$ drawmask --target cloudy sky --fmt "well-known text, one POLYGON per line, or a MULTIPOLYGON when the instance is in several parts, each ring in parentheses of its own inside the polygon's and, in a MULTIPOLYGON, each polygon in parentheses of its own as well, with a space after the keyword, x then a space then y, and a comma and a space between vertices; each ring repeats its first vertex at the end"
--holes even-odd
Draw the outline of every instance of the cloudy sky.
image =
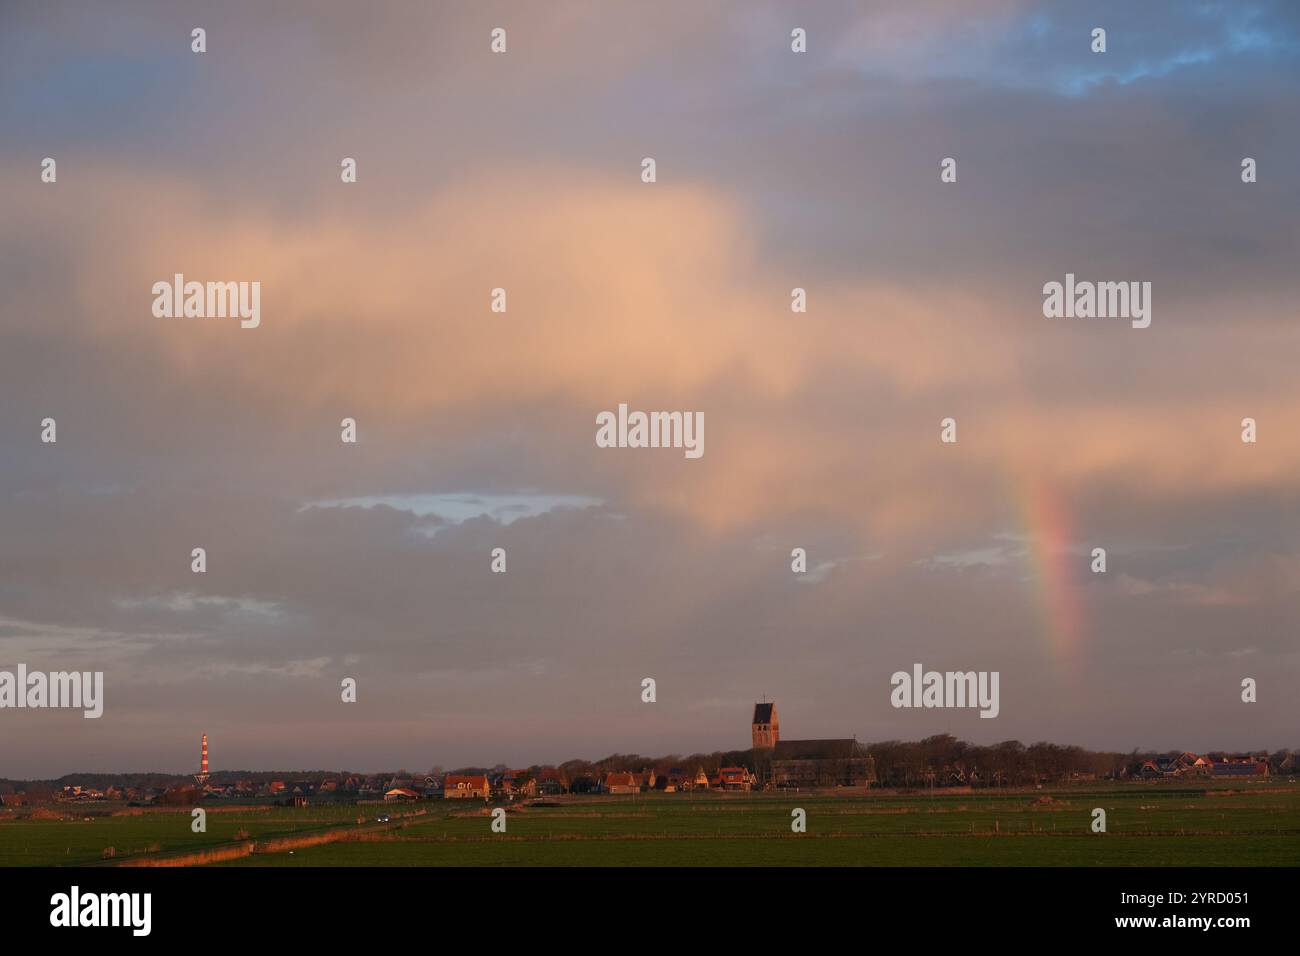
POLYGON ((200 733, 210 734, 214 768, 416 768, 748 747, 751 703, 775 698, 786 737, 1044 739, 1108 749, 1300 747, 1300 327, 1297 312, 1300 14, 1291 3, 719 2, 53 4, 17 1, 0 10, 0 668, 104 670, 105 714, 0 711, 0 777, 193 767, 200 733), (1001 671, 1001 714, 891 708, 889 675, 919 662, 932 669, 1001 671), (618 407, 704 411, 707 452, 596 448, 595 414, 618 407), (151 285, 173 277, 262 282, 261 323, 153 317, 151 285), (1043 317, 1043 283, 1079 279, 1152 282, 1152 323, 1043 317), (1259 680, 1259 703, 1240 702, 1242 678, 1259 680), (957 419, 958 443, 939 443, 940 420, 957 419), (489 573, 492 548, 507 549, 508 573, 489 573), (1258 419, 1259 443, 1240 442, 1244 416, 1258 419), (489 311, 492 288, 508 289, 508 313, 489 311), (357 158, 358 183, 340 182, 342 157, 357 158), (342 418, 358 420, 359 443, 340 442, 342 418), (1092 548, 1108 549, 1107 573, 1089 572, 1092 548), (940 183, 942 158, 958 160, 958 183, 940 183), (207 549, 208 573, 190 572, 191 548, 207 549), (807 289, 808 313, 791 313, 791 288, 807 289), (358 703, 340 702, 342 678, 358 680, 358 703), (793 547, 807 549, 809 573, 791 573, 793 547), (495 26, 507 28, 508 53, 489 52, 495 26), (792 28, 807 29, 808 53, 790 52, 792 28), (57 184, 40 182, 42 158, 57 159, 57 184), (656 678, 658 702, 641 703, 641 678, 656 678), (57 419, 57 444, 39 441, 44 417, 57 419), (1240 181, 1245 156, 1258 160, 1258 183, 1240 181), (640 182, 645 156, 657 159, 658 182, 640 182), (207 29, 207 53, 189 50, 195 26, 207 29), (1107 53, 1089 50, 1095 26, 1107 29, 1107 53))

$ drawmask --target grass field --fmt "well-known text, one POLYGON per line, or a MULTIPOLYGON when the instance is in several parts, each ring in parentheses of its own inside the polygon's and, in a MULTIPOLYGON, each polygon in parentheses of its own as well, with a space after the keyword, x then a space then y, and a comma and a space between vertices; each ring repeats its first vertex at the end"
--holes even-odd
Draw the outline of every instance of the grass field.
POLYGON ((136 854, 158 855, 231 843, 241 828, 254 840, 344 828, 360 839, 255 855, 222 865, 302 866, 707 865, 938 865, 984 866, 1207 865, 1290 866, 1300 864, 1300 785, 1272 781, 1228 788, 1133 784, 1025 792, 838 795, 654 795, 638 797, 563 798, 562 806, 511 808, 505 834, 492 834, 487 807, 445 801, 400 808, 427 810, 424 815, 374 824, 381 807, 327 807, 209 812, 207 834, 191 834, 188 811, 81 820, 11 820, 0 822, 0 865, 99 864, 104 846, 115 846, 117 862, 136 854), (1090 833, 1093 807, 1107 810, 1107 834, 1090 833), (791 808, 807 811, 807 833, 791 833, 791 808), (355 826, 359 813, 368 819, 365 828, 355 826))
POLYGON ((135 815, 111 816, 109 808, 56 805, 52 808, 72 819, 0 819, 0 866, 98 864, 106 847, 116 848, 116 861, 135 855, 207 848, 236 840, 238 831, 244 830, 254 839, 314 831, 354 823, 363 807, 312 807, 296 809, 267 807, 230 811, 207 808, 207 833, 192 833, 190 810, 151 810, 135 815))

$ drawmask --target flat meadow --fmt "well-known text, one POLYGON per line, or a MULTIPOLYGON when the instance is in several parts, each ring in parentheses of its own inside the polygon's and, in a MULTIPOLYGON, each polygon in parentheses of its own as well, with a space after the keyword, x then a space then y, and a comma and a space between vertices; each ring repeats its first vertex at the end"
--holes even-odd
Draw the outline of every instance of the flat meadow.
POLYGON ((231 807, 207 806, 206 833, 193 833, 190 808, 126 808, 122 806, 55 804, 38 814, 0 815, 0 866, 49 866, 99 864, 107 848, 113 848, 112 860, 119 861, 130 857, 209 848, 247 838, 255 839, 317 831, 354 822, 363 808, 352 806, 289 808, 265 806, 231 807))
POLYGON ((636 796, 569 796, 506 807, 506 833, 491 832, 491 806, 475 801, 434 801, 395 806, 320 805, 301 808, 209 808, 207 833, 191 833, 189 811, 150 811, 136 815, 49 820, 0 820, 0 866, 100 864, 214 848, 240 840, 261 841, 347 830, 336 843, 258 848, 252 855, 217 866, 748 866, 752 865, 833 866, 1292 866, 1300 864, 1300 785, 1276 779, 1234 786, 1123 783, 1038 790, 892 793, 651 794, 636 796), (1106 811, 1106 834, 1092 833, 1093 809, 1106 811), (806 812, 806 833, 791 832, 792 810, 806 812), (107 845, 116 848, 112 860, 102 860, 107 845))

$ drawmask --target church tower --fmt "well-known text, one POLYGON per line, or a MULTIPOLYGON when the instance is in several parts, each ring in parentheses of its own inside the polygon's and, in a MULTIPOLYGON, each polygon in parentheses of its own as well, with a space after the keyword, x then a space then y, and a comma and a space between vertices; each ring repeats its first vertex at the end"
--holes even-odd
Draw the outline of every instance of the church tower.
POLYGON ((775 702, 768 703, 756 703, 752 723, 752 730, 753 748, 758 749, 772 749, 779 740, 779 722, 775 702))

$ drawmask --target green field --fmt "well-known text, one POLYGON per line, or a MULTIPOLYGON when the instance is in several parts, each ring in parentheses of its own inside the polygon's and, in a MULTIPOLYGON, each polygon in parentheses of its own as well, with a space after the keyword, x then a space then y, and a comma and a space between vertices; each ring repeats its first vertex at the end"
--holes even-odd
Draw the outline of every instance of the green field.
POLYGON ((400 808, 428 812, 380 826, 373 822, 383 807, 308 808, 209 813, 207 834, 191 834, 188 812, 69 821, 15 820, 0 822, 0 865, 99 864, 104 846, 115 846, 119 863, 128 853, 156 855, 229 843, 240 828, 256 839, 342 828, 364 833, 364 839, 265 853, 219 865, 309 866, 696 865, 939 865, 986 866, 1205 865, 1293 866, 1300 863, 1300 785, 1272 781, 1236 789, 1139 784, 1000 793, 825 795, 653 795, 637 797, 565 797, 560 806, 511 808, 505 834, 492 834, 487 808, 482 803, 436 802, 400 808), (1107 834, 1090 833, 1093 807, 1107 810, 1107 834), (791 833, 791 808, 807 810, 807 833, 791 833), (359 813, 368 819, 364 829, 355 825, 359 813))
POLYGON ((200 849, 233 842, 241 829, 254 839, 308 832, 353 823, 363 808, 349 806, 290 809, 270 807, 218 811, 207 805, 207 833, 192 833, 190 810, 150 810, 138 815, 109 815, 116 808, 55 805, 52 809, 70 818, 61 820, 0 817, 0 866, 99 864, 106 847, 115 847, 117 861, 136 855, 161 855, 169 852, 200 849))

